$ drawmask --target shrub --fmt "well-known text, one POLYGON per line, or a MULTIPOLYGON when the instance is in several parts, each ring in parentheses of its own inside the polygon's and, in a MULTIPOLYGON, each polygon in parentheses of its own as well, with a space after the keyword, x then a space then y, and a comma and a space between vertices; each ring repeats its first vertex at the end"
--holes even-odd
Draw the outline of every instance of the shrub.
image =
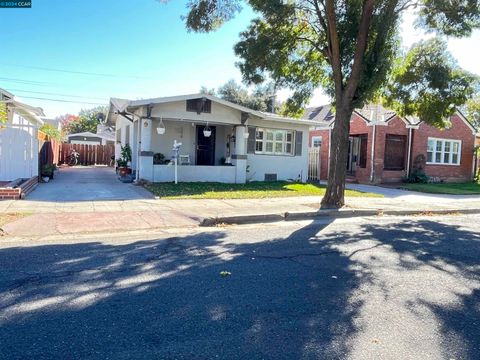
POLYGON ((165 160, 165 158, 164 154, 160 153, 155 153, 153 157, 153 164, 156 165, 164 164, 165 160))
POLYGON ((408 177, 404 177, 403 180, 406 183, 428 183, 429 179, 429 178, 425 173, 423 170, 414 170, 408 177))

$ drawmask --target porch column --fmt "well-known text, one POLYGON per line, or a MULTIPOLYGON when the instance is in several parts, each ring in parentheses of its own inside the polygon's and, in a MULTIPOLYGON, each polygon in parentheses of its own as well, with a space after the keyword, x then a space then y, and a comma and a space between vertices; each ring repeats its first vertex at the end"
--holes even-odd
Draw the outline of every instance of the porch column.
POLYGON ((151 150, 152 128, 152 119, 140 119, 140 139, 141 139, 139 159, 139 178, 144 180, 153 181, 153 151, 151 150))
POLYGON ((246 127, 242 125, 235 126, 235 152, 232 156, 232 162, 235 167, 236 177, 236 183, 246 183, 246 171, 247 163, 246 144, 246 140, 245 136, 246 132, 246 127))

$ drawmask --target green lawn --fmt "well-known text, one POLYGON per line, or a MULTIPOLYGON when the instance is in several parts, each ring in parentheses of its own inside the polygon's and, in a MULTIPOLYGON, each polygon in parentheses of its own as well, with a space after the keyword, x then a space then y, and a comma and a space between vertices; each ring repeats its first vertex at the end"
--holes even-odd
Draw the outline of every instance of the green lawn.
MULTIPOLYGON (((180 183, 176 185, 172 183, 160 183, 148 184, 145 187, 154 194, 164 199, 236 199, 259 198, 287 197, 298 196, 322 196, 325 192, 325 186, 316 184, 308 184, 280 182, 253 182, 245 184, 204 183, 203 182, 193 183, 180 183)), ((357 191, 347 190, 345 196, 366 197, 383 197, 380 195, 357 191)))
POLYGON ((401 187, 410 190, 428 193, 442 194, 463 195, 471 195, 480 194, 480 183, 474 183, 470 182, 468 183, 449 183, 415 184, 405 184, 401 187))

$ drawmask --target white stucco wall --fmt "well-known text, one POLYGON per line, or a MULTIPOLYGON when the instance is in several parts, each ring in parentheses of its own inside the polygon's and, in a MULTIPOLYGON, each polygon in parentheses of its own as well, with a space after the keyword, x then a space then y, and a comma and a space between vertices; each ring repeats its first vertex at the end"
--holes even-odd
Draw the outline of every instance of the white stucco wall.
POLYGON ((136 153, 136 147, 134 143, 134 123, 118 114, 116 122, 116 130, 121 132, 120 138, 122 143, 118 144, 115 138, 115 155, 116 159, 121 158, 121 146, 123 146, 127 143, 129 143, 132 149, 132 158, 134 158, 136 153), (129 127, 129 137, 127 142, 127 127, 129 127))
POLYGON ((6 128, 0 130, 0 181, 11 181, 20 178, 30 178, 34 176, 38 176, 38 161, 39 143, 37 138, 38 130, 35 124, 31 124, 28 120, 11 111, 6 128))
MULTIPOLYGON (((178 166, 178 182, 211 182, 234 183, 236 182, 235 173, 235 166, 178 166)), ((154 165, 154 169, 153 182, 174 182, 174 165, 154 165)))
POLYGON ((266 174, 277 174, 277 180, 299 179, 303 182, 307 181, 308 173, 308 133, 309 127, 308 125, 281 123, 270 121, 251 119, 248 123, 249 126, 264 127, 264 128, 279 129, 302 131, 302 152, 301 156, 277 155, 247 154, 247 167, 248 165, 247 181, 264 181, 266 174))
POLYGON ((179 101, 168 103, 155 105, 152 109, 152 117, 158 117, 180 119, 196 121, 209 122, 212 124, 216 123, 221 124, 241 124, 241 113, 240 111, 212 101, 211 113, 204 113, 198 114, 195 112, 190 112, 186 111, 186 101, 179 101))

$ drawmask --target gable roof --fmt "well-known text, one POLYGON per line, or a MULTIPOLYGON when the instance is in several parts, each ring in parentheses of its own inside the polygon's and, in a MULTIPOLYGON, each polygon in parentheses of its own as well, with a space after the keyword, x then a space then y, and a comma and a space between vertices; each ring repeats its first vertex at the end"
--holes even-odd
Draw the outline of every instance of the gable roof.
POLYGON ((110 136, 109 136, 105 134, 100 134, 89 132, 83 132, 79 133, 68 134, 67 137, 68 138, 77 136, 82 137, 90 137, 99 138, 110 141, 114 141, 115 139, 114 135, 110 136))
POLYGON ((5 90, 0 88, 0 101, 5 103, 15 110, 18 114, 31 122, 36 123, 41 125, 45 122, 39 117, 45 116, 43 109, 39 107, 35 107, 21 102, 16 99, 15 95, 5 90))
POLYGON ((119 107, 122 107, 128 111, 132 111, 140 107, 144 106, 168 103, 191 100, 200 98, 204 98, 241 112, 253 115, 264 120, 307 125, 314 125, 314 121, 303 119, 298 119, 286 117, 271 113, 254 110, 208 94, 202 94, 198 93, 194 94, 154 98, 138 100, 128 100, 112 98, 110 101, 110 107, 108 117, 112 116, 116 109, 122 111, 119 107), (122 104, 120 106, 116 104, 122 104))

